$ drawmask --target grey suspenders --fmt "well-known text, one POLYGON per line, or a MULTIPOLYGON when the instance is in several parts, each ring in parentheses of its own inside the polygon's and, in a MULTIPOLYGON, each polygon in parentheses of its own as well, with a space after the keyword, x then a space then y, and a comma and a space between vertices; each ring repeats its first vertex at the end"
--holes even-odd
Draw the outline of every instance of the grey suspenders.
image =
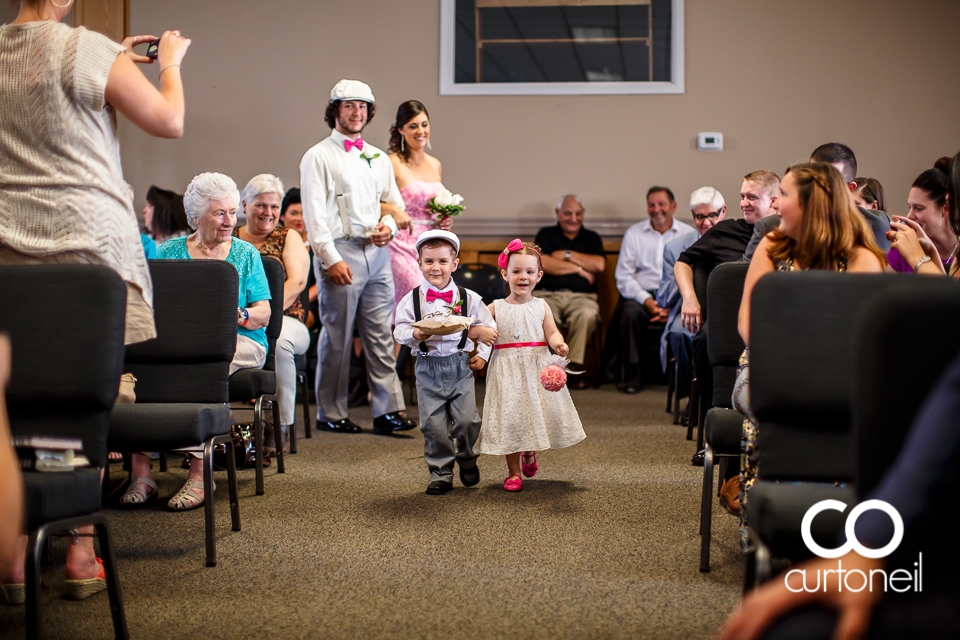
POLYGON ((321 146, 323 155, 327 162, 328 167, 333 177, 335 186, 335 197, 341 220, 343 236, 349 239, 351 230, 341 176, 342 169, 339 158, 336 154, 331 152, 323 146, 321 146))
MULTIPOLYGON (((418 286, 412 292, 412 298, 414 309, 415 321, 420 321, 422 318, 420 300, 420 287, 418 286)), ((468 309, 469 299, 464 288, 458 285, 457 288, 460 298, 463 302, 463 315, 468 314, 468 309)), ((465 347, 468 336, 468 331, 466 328, 462 333, 460 342, 457 347, 461 352, 465 347)), ((422 340, 419 344, 419 349, 423 354, 427 354, 427 345, 422 340)))

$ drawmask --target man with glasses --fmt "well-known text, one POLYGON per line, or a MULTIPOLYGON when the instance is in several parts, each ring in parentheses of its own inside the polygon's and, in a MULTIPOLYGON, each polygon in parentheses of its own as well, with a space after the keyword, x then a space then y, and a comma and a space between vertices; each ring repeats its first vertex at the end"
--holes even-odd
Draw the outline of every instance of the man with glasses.
POLYGON ((721 193, 713 187, 705 186, 694 191, 690 198, 690 206, 696 230, 670 242, 664 247, 662 276, 655 302, 662 308, 669 310, 666 326, 661 339, 661 363, 665 372, 667 367, 667 346, 671 349, 677 361, 676 394, 678 398, 689 398, 693 374, 692 365, 693 352, 692 347, 693 333, 682 325, 680 311, 682 299, 674 274, 674 267, 681 254, 724 219, 726 211, 725 201, 721 193))

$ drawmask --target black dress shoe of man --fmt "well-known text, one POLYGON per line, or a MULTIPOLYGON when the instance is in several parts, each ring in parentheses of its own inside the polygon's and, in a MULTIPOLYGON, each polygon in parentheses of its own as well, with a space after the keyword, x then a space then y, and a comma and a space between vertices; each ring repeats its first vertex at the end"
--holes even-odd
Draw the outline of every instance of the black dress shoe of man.
POLYGON ((344 433, 362 433, 362 428, 361 427, 347 418, 336 421, 322 421, 318 420, 316 424, 318 430, 323 430, 344 433))
POLYGON ((694 455, 691 460, 691 465, 696 466, 703 467, 705 458, 705 450, 698 450, 694 455))
POLYGON ((474 467, 465 469, 460 466, 459 473, 460 479, 464 487, 471 487, 477 485, 480 480, 480 475, 478 467, 474 466, 474 467))
POLYGON ((431 495, 442 495, 448 492, 452 489, 452 482, 442 481, 439 480, 435 481, 431 481, 426 489, 425 493, 431 495))
POLYGON ((411 430, 417 428, 417 424, 414 420, 400 418, 396 413, 389 413, 374 418, 373 427, 373 433, 379 435, 389 435, 395 432, 411 430))

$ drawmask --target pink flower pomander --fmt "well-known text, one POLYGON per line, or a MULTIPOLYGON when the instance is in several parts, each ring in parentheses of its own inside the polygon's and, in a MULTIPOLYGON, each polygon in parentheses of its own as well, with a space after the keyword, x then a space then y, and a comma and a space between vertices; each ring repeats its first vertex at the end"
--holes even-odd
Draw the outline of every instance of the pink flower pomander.
POLYGON ((555 364, 550 364, 543 368, 540 377, 541 385, 548 391, 556 392, 560 390, 566 385, 567 379, 567 375, 563 368, 555 364))

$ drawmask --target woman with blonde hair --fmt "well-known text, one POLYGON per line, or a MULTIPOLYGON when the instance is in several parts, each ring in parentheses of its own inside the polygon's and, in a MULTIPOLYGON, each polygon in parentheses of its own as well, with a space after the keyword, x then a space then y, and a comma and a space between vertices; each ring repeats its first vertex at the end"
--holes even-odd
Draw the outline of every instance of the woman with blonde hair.
POLYGON ((846 182, 838 170, 830 164, 815 163, 790 166, 780 186, 780 195, 773 205, 781 219, 780 226, 761 241, 751 262, 745 281, 738 322, 739 331, 747 347, 742 354, 733 396, 734 407, 745 415, 741 445, 741 470, 739 478, 731 478, 730 482, 739 482, 739 502, 741 547, 746 548, 746 490, 756 481, 759 458, 757 424, 749 405, 749 351, 750 303, 753 289, 760 278, 773 271, 818 270, 849 272, 881 273, 885 266, 885 256, 876 243, 871 229, 857 209, 846 182))

